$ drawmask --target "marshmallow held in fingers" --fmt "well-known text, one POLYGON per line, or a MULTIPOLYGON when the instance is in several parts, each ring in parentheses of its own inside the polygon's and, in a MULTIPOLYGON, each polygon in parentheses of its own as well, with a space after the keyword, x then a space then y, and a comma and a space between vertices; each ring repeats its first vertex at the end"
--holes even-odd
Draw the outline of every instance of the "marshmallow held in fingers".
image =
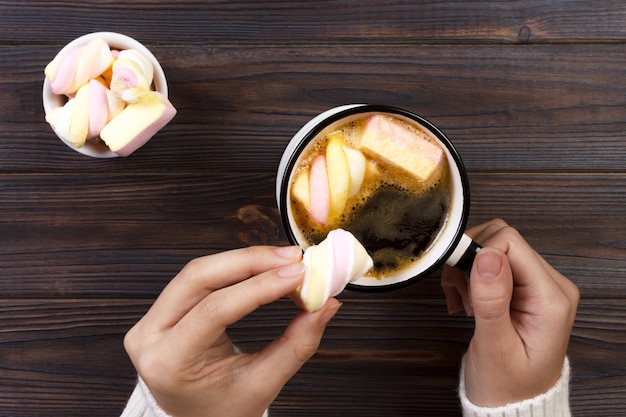
POLYGON ((303 282, 294 295, 295 300, 308 311, 314 311, 320 309, 329 298, 339 294, 349 282, 353 282, 360 278, 372 268, 373 261, 359 241, 349 232, 342 229, 335 229, 330 232, 325 240, 319 244, 306 249, 302 260, 305 265, 305 276, 303 282))

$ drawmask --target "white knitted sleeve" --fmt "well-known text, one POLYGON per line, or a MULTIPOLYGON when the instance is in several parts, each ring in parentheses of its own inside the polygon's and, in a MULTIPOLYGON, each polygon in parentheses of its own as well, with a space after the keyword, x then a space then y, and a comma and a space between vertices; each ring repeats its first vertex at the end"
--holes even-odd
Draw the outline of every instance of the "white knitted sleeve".
MULTIPOLYGON (((161 409, 152 395, 149 389, 139 376, 138 382, 126 405, 124 410, 120 417, 172 417, 162 409, 161 409)), ((262 417, 269 417, 268 409, 266 410, 262 417)))
POLYGON ((139 376, 138 382, 126 405, 121 417, 172 417, 161 409, 145 384, 143 380, 139 376))
POLYGON ((463 410, 463 417, 571 417, 571 413, 569 403, 569 389, 570 367, 568 358, 565 358, 560 378, 553 387, 546 392, 536 397, 519 402, 493 408, 487 407, 480 407, 473 404, 467 397, 465 389, 465 358, 464 356, 461 369, 459 389, 459 394, 463 410))

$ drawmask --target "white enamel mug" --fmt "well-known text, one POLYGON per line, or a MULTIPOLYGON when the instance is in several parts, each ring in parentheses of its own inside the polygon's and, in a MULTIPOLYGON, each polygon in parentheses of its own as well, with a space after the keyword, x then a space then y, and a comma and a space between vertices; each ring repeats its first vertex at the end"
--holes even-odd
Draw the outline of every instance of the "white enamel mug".
POLYGON ((425 252, 408 266, 382 278, 374 278, 367 275, 348 285, 351 289, 382 291, 406 286, 425 278, 444 263, 455 267, 469 274, 473 263, 474 257, 480 246, 464 233, 469 213, 470 200, 469 185, 466 171, 459 155, 451 142, 444 133, 424 118, 403 109, 381 105, 353 104, 332 108, 315 117, 301 128, 290 141, 283 154, 279 164, 276 182, 276 198, 285 232, 290 242, 304 248, 319 242, 307 242, 294 219, 290 202, 290 186, 293 181, 293 175, 301 157, 317 139, 325 136, 339 127, 353 120, 375 114, 385 114, 412 124, 416 123, 431 133, 446 154, 451 182, 451 202, 445 222, 425 252))

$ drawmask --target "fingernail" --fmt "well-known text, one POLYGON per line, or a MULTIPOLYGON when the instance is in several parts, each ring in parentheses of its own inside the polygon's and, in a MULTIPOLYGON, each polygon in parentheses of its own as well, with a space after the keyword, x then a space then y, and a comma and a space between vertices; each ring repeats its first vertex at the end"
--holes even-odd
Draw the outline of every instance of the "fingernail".
POLYGON ((286 259, 290 259, 299 258, 302 254, 302 249, 298 246, 289 246, 285 247, 279 247, 275 249, 276 254, 279 256, 286 259))
POLYGON ((481 250, 477 255, 475 260, 477 271, 481 278, 486 279, 493 279, 499 276, 502 268, 502 258, 500 254, 496 252, 488 250, 481 250))
POLYGON ((294 278, 301 275, 304 271, 305 265, 301 262, 299 262, 282 268, 277 271, 277 273, 280 277, 287 278, 294 278))
POLYGON ((318 321, 319 326, 321 327, 325 327, 335 315, 338 311, 342 305, 342 304, 335 300, 333 304, 326 309, 320 317, 318 321))

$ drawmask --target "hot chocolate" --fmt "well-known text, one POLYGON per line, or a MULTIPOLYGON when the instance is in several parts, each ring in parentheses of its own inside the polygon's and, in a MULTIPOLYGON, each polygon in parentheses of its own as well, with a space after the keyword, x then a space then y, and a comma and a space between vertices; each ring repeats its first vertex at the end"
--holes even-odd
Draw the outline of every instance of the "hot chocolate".
POLYGON ((445 152, 435 137, 419 124, 391 116, 392 115, 366 114, 319 133, 300 156, 294 169, 288 193, 292 216, 302 238, 309 245, 317 244, 325 238, 329 231, 340 227, 349 231, 362 243, 374 261, 374 266, 367 276, 378 278, 394 275, 417 262, 429 250, 446 223, 452 200, 452 181, 445 152))

